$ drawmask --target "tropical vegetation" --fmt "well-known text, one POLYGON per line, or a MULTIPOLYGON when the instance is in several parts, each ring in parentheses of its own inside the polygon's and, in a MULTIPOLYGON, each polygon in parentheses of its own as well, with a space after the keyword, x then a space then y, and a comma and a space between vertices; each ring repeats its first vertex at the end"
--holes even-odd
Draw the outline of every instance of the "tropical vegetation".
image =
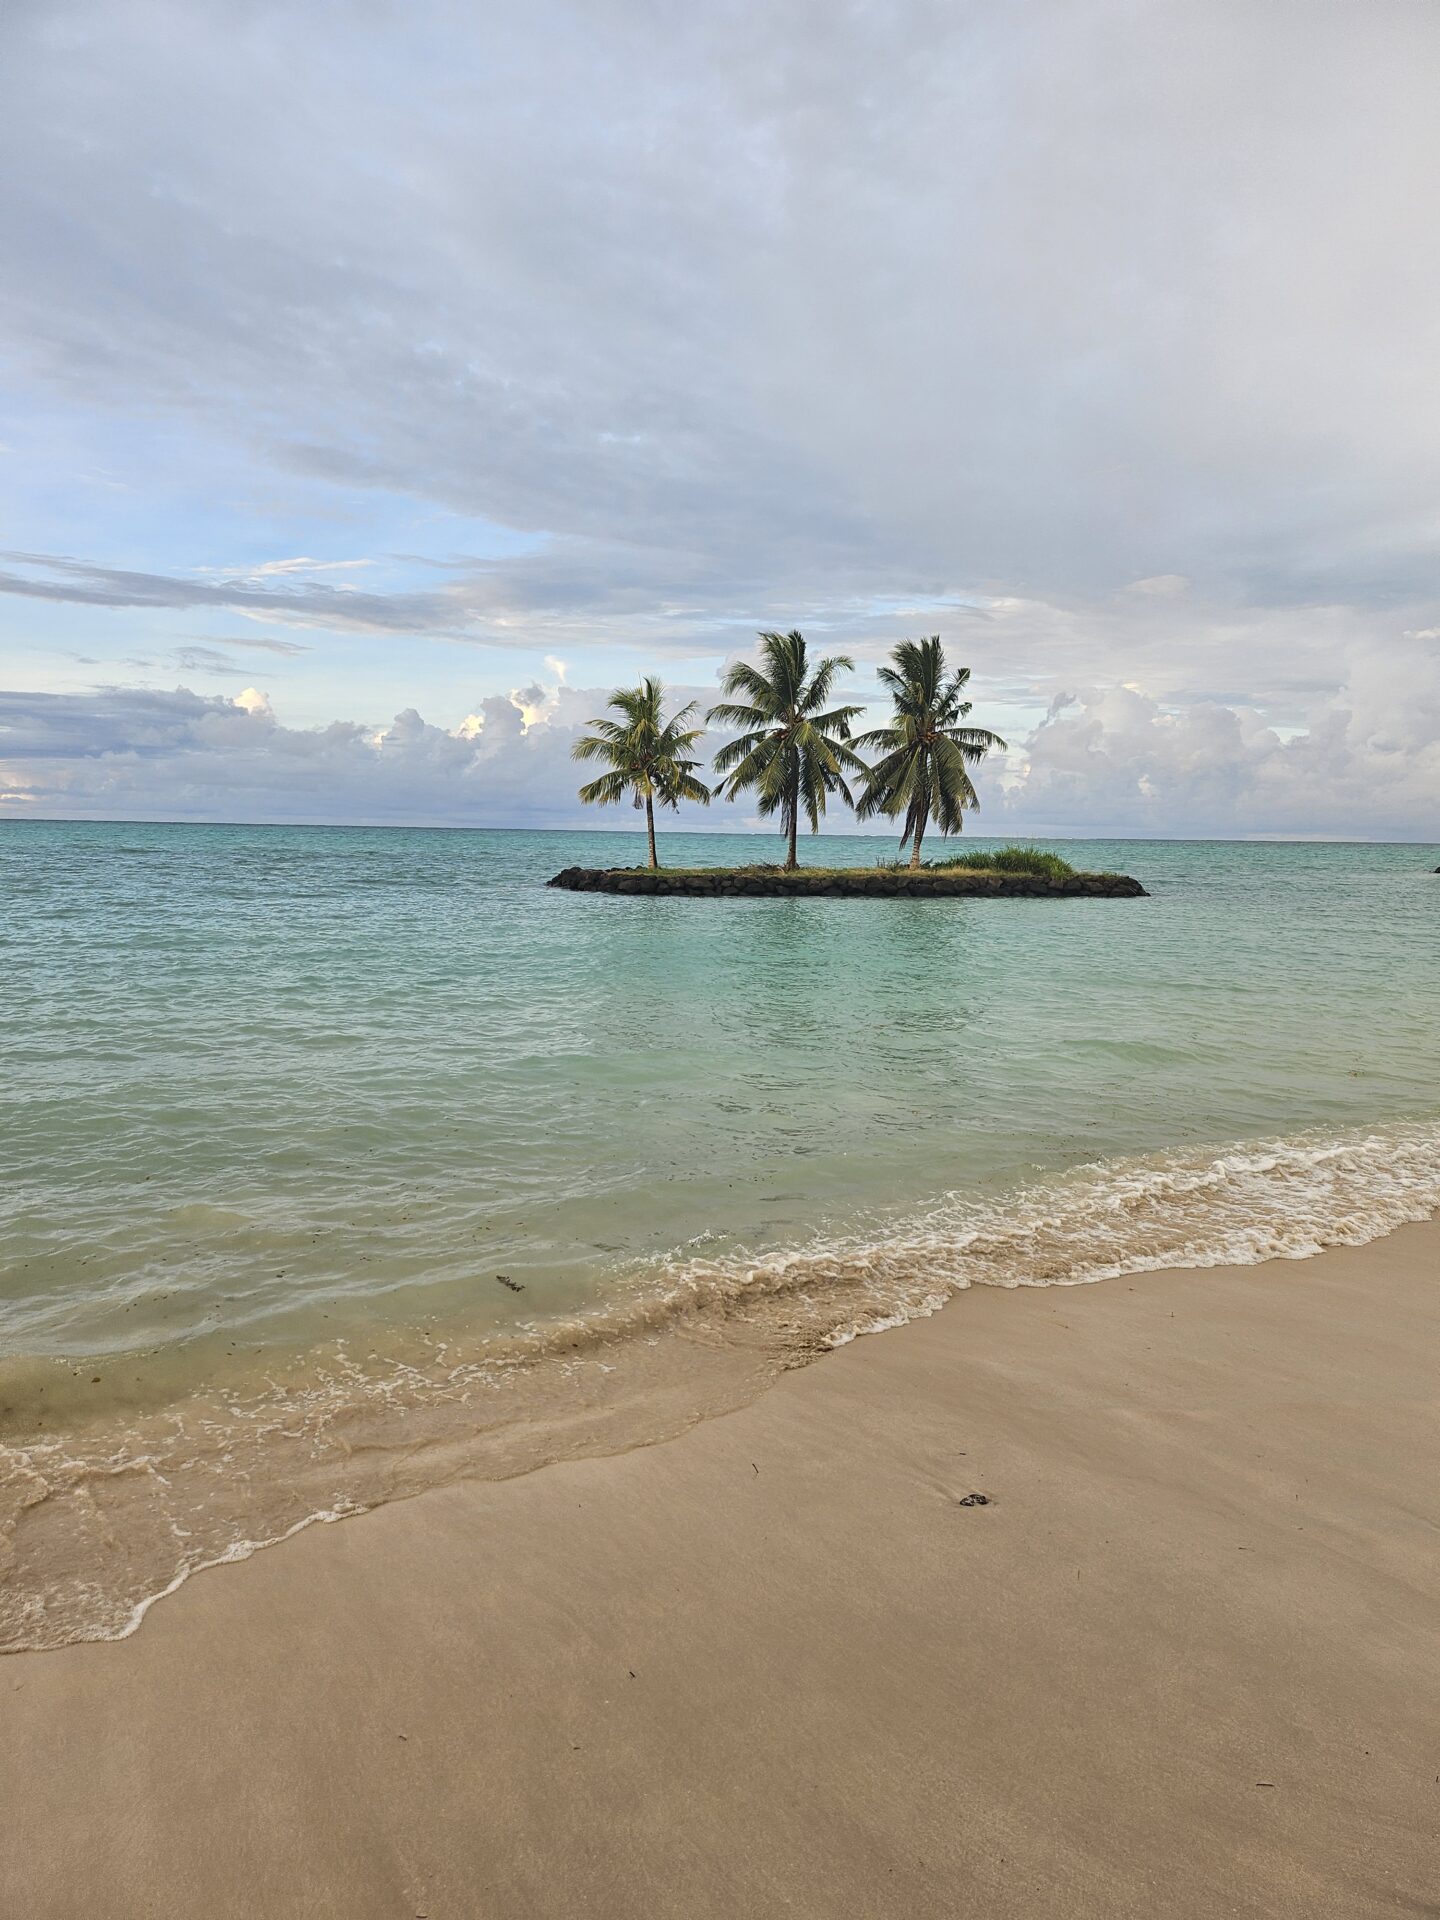
POLYGON ((655 804, 676 809, 682 799, 708 805, 712 792, 694 775, 699 763, 689 751, 703 735, 704 727, 685 727, 697 704, 692 700, 665 721, 663 717, 664 687, 658 678, 648 676, 638 687, 614 690, 607 704, 621 719, 597 718, 589 722, 595 733, 581 737, 572 748, 572 758, 581 761, 600 760, 609 770, 579 789, 579 797, 585 804, 618 804, 630 795, 636 808, 645 811, 650 869, 658 869, 655 823, 655 804))
MULTIPOLYGON (((1020 873, 1047 879, 1063 879, 1073 876, 1077 871, 1071 863, 1058 854, 1031 846, 1012 845, 992 850, 973 849, 924 861, 924 871, 988 871, 1006 874, 1020 873)), ((890 870, 915 869, 913 857, 909 861, 888 862, 890 870)))
POLYGON ((828 706, 837 674, 854 669, 849 656, 828 656, 811 665, 804 636, 794 629, 788 633, 761 633, 761 666, 738 661, 727 670, 720 690, 728 697, 710 709, 706 721, 743 729, 714 756, 714 769, 724 776, 719 791, 732 800, 742 791, 754 790, 762 817, 778 813, 787 844, 786 871, 796 869, 798 824, 802 811, 816 833, 829 796, 837 794, 853 805, 845 774, 865 775, 867 770, 850 745, 852 721, 865 710, 859 705, 828 706))
POLYGON ((900 849, 909 844, 911 869, 920 868, 923 837, 932 820, 942 836, 962 832, 964 811, 980 805, 968 770, 994 748, 1004 749, 1006 743, 991 731, 963 724, 973 704, 962 697, 971 673, 965 666, 948 673, 939 635, 922 640, 901 642, 892 652, 892 665, 881 666, 876 677, 893 698, 893 722, 859 736, 856 746, 880 750, 882 756, 869 770, 855 810, 861 819, 880 813, 903 820, 900 849))
POLYGON ((969 725, 968 667, 949 667, 939 636, 899 643, 877 675, 894 708, 890 723, 856 736, 853 727, 865 708, 835 699, 836 681, 855 664, 843 654, 812 659, 802 632, 761 632, 759 662, 737 661, 722 675, 721 700, 707 711, 706 725, 737 730, 712 758, 719 783, 711 790, 699 777, 695 748, 706 727, 691 723, 695 701, 664 718, 664 687, 655 676, 609 696, 610 717, 596 718, 572 749, 575 760, 603 762, 606 771, 578 791, 585 804, 616 804, 628 797, 645 812, 650 869, 658 869, 654 809, 754 792, 761 817, 777 816, 787 848, 783 871, 796 871, 801 819, 817 834, 832 796, 853 807, 861 820, 881 814, 901 822, 900 849, 909 849, 909 868, 962 866, 1060 876, 1072 870, 1057 856, 1021 847, 922 862, 924 836, 932 824, 943 837, 962 832, 965 812, 980 804, 970 769, 1005 741, 987 729, 969 725), (878 750, 873 765, 860 758, 860 750, 878 750))

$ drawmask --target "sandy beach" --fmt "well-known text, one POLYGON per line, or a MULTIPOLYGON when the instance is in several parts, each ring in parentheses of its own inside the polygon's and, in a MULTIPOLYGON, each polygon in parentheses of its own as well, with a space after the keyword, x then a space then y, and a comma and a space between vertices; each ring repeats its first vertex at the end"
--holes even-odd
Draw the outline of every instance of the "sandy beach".
POLYGON ((1440 1913, 1440 1531, 1440 1225, 1306 1261, 1147 1275, 1076 1288, 971 1291, 933 1319, 856 1343, 782 1380, 753 1405, 646 1449, 423 1494, 193 1579, 128 1639, 0 1662, 1 1911, 35 1920, 148 1916, 737 1916, 1336 1916, 1440 1913))

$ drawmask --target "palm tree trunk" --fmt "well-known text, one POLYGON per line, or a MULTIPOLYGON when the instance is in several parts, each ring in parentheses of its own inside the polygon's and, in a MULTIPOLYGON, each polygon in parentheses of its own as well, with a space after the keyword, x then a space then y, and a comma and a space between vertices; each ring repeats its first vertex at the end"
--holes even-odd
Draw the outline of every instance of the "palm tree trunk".
POLYGON ((652 796, 646 795, 645 806, 650 870, 658 870, 659 865, 656 844, 653 804, 652 796))
POLYGON ((926 815, 921 815, 916 821, 913 834, 911 855, 909 864, 912 871, 920 869, 921 863, 921 848, 927 820, 926 815))
POLYGON ((920 864, 920 846, 925 836, 925 829, 929 824, 929 803, 923 807, 918 805, 910 815, 910 870, 913 875, 920 864))
POLYGON ((788 847, 786 865, 787 872, 798 869, 797 835, 798 831, 798 792, 792 794, 788 820, 788 847))

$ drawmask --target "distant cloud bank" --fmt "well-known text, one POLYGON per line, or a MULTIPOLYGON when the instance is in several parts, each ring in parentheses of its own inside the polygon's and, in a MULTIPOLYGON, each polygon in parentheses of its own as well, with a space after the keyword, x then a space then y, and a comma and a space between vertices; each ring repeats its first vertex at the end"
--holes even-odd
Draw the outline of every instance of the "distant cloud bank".
MULTIPOLYGON (((0 695, 0 819, 45 816, 338 823, 629 827, 628 812, 581 808, 570 748, 588 718, 603 707, 606 690, 536 685, 485 698, 455 729, 429 724, 412 708, 382 726, 343 721, 316 728, 287 727, 257 688, 228 696, 113 688, 82 695, 0 695)), ((1427 837, 1417 830, 1440 796, 1440 666, 1398 718, 1391 704, 1363 685, 1338 691, 1310 729, 1284 737, 1253 712, 1220 703, 1194 704, 1177 714, 1130 688, 1064 694, 1007 758, 989 760, 978 775, 983 809, 970 820, 974 832, 1066 835, 1427 837)), ((723 806, 686 810, 686 823, 712 830, 746 826, 745 808, 723 806)), ((826 830, 851 830, 852 816, 837 806, 826 830)), ((714 688, 684 688, 675 697, 714 698, 714 688)))

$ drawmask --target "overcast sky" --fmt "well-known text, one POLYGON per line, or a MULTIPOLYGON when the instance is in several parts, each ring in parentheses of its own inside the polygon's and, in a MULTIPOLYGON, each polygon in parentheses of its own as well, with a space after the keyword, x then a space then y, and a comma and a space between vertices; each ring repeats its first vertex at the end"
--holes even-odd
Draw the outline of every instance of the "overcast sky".
MULTIPOLYGON (((0 814, 555 824, 579 819, 569 744, 613 684, 651 670, 702 701, 759 627, 800 625, 820 650, 854 653, 860 699, 895 639, 936 631, 972 670, 977 719, 1008 735, 1012 752, 981 770, 982 831, 1440 836, 1440 7, 1432 0, 744 0, 490 0, 78 0, 7 0, 0 33, 0 814)), ((708 824, 745 824, 744 806, 712 809, 708 824)))

